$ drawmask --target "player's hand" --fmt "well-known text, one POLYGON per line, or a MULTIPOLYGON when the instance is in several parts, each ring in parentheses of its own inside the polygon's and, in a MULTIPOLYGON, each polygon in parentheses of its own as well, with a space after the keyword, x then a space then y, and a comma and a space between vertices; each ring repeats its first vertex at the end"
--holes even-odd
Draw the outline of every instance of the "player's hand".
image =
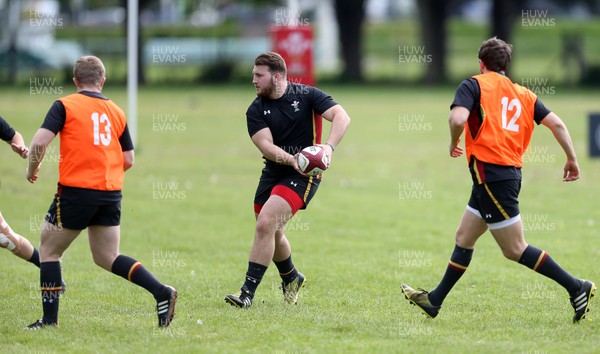
POLYGON ((460 139, 455 142, 451 142, 449 145, 449 152, 451 157, 456 158, 462 156, 463 153, 463 149, 459 146, 460 140, 460 139))
POLYGON ((22 145, 14 144, 16 143, 11 143, 11 146, 12 150, 23 158, 27 158, 29 154, 29 150, 26 146, 22 145))
POLYGON ((29 182, 33 184, 38 178, 38 174, 40 169, 41 163, 36 169, 34 173, 31 173, 29 167, 27 167, 26 172, 26 178, 29 182))
POLYGON ((579 168, 577 162, 573 160, 567 160, 564 167, 563 171, 563 181, 568 182, 575 181, 579 179, 579 168))
POLYGON ((328 160, 328 169, 330 165, 332 160, 333 151, 332 147, 328 144, 318 144, 315 146, 318 146, 324 149, 325 155, 327 156, 328 160))
POLYGON ((291 166, 300 174, 303 176, 309 177, 303 172, 302 172, 300 168, 298 163, 298 159, 299 153, 295 153, 297 154, 293 155, 293 161, 291 166))

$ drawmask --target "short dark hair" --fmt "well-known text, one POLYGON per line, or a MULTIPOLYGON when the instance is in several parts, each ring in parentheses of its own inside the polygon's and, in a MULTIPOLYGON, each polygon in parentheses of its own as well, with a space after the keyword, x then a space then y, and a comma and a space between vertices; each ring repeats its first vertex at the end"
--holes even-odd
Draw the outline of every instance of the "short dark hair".
POLYGON ((87 85, 92 85, 99 86, 101 81, 105 76, 105 68, 102 62, 98 57, 89 55, 87 56, 83 56, 78 59, 75 65, 73 70, 73 74, 75 78, 80 84, 87 85))
POLYGON ((287 75, 287 69, 286 64, 284 60, 281 55, 275 52, 266 52, 257 56, 255 60, 255 65, 263 65, 268 66, 270 72, 273 74, 276 72, 280 72, 284 77, 287 75))
POLYGON ((487 69, 495 72, 506 71, 510 65, 512 52, 512 45, 508 44, 504 41, 495 37, 483 41, 478 53, 478 57, 483 63, 487 69))

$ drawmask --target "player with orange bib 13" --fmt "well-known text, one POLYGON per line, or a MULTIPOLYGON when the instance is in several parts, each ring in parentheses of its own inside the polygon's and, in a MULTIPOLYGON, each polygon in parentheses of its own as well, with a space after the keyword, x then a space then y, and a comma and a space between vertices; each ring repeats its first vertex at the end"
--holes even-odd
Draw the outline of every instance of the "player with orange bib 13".
POLYGON ((480 74, 463 81, 458 88, 450 111, 449 122, 451 135, 449 151, 451 157, 455 158, 463 155, 463 150, 459 145, 460 135, 465 134, 466 155, 473 182, 470 198, 455 236, 456 244, 442 280, 435 289, 429 292, 402 284, 402 290, 406 298, 431 318, 436 317, 446 296, 468 268, 478 238, 489 229, 506 258, 519 263, 555 281, 567 290, 574 311, 573 322, 578 322, 584 318, 596 289, 594 282, 575 278, 563 269, 544 251, 528 244, 524 238, 518 199, 521 186, 523 155, 528 147, 535 124, 541 124, 550 129, 567 156, 563 171, 563 180, 567 182, 578 180, 580 173, 570 134, 562 120, 554 113, 547 109, 532 91, 513 82, 505 75, 511 60, 512 46, 494 37, 483 42, 478 53, 480 74))
POLYGON ((101 60, 94 56, 83 56, 77 60, 73 72, 77 93, 60 98, 52 105, 42 125, 33 138, 30 148, 29 163, 26 175, 27 180, 33 183, 38 179, 38 172, 47 147, 56 135, 60 133, 60 154, 58 187, 41 229, 40 256, 41 260, 40 279, 42 297, 43 317, 26 328, 33 329, 58 325, 58 317, 61 277, 60 259, 65 251, 83 229, 88 229, 88 237, 93 260, 97 265, 142 287, 152 294, 157 302, 158 326, 167 327, 173 319, 177 292, 174 288, 161 284, 139 261, 119 253, 122 190, 125 172, 134 164, 134 149, 123 111, 112 101, 101 93, 106 79, 104 66, 101 60))

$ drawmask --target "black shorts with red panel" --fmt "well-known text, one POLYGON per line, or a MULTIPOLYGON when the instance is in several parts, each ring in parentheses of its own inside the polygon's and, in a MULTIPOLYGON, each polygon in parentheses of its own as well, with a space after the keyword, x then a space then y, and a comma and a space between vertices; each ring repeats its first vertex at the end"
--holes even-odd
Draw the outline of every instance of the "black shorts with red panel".
POLYGON ((258 214, 271 195, 277 195, 284 199, 291 206, 293 216, 298 210, 305 209, 315 194, 319 186, 321 179, 321 175, 312 177, 303 176, 296 172, 284 175, 278 174, 273 174, 266 170, 263 170, 254 198, 254 211, 258 214))

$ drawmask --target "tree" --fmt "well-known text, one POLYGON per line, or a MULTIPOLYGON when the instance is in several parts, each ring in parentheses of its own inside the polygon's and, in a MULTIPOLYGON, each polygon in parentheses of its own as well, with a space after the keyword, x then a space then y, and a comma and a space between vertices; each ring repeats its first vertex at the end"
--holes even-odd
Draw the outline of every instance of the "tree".
POLYGON ((448 2, 445 0, 423 0, 418 2, 421 20, 421 31, 422 41, 426 52, 430 55, 432 59, 427 68, 424 79, 427 84, 435 84, 443 82, 447 79, 446 64, 446 52, 447 34, 446 25, 448 14, 448 2))
POLYGON ((341 80, 348 81, 360 82, 364 81, 362 66, 362 26, 365 16, 365 0, 335 0, 334 5, 336 18, 338 25, 342 59, 344 66, 341 75, 341 80))
POLYGON ((517 16, 520 9, 519 1, 513 0, 493 0, 491 16, 492 24, 491 36, 495 36, 505 41, 505 42, 510 43, 514 21, 517 16))

